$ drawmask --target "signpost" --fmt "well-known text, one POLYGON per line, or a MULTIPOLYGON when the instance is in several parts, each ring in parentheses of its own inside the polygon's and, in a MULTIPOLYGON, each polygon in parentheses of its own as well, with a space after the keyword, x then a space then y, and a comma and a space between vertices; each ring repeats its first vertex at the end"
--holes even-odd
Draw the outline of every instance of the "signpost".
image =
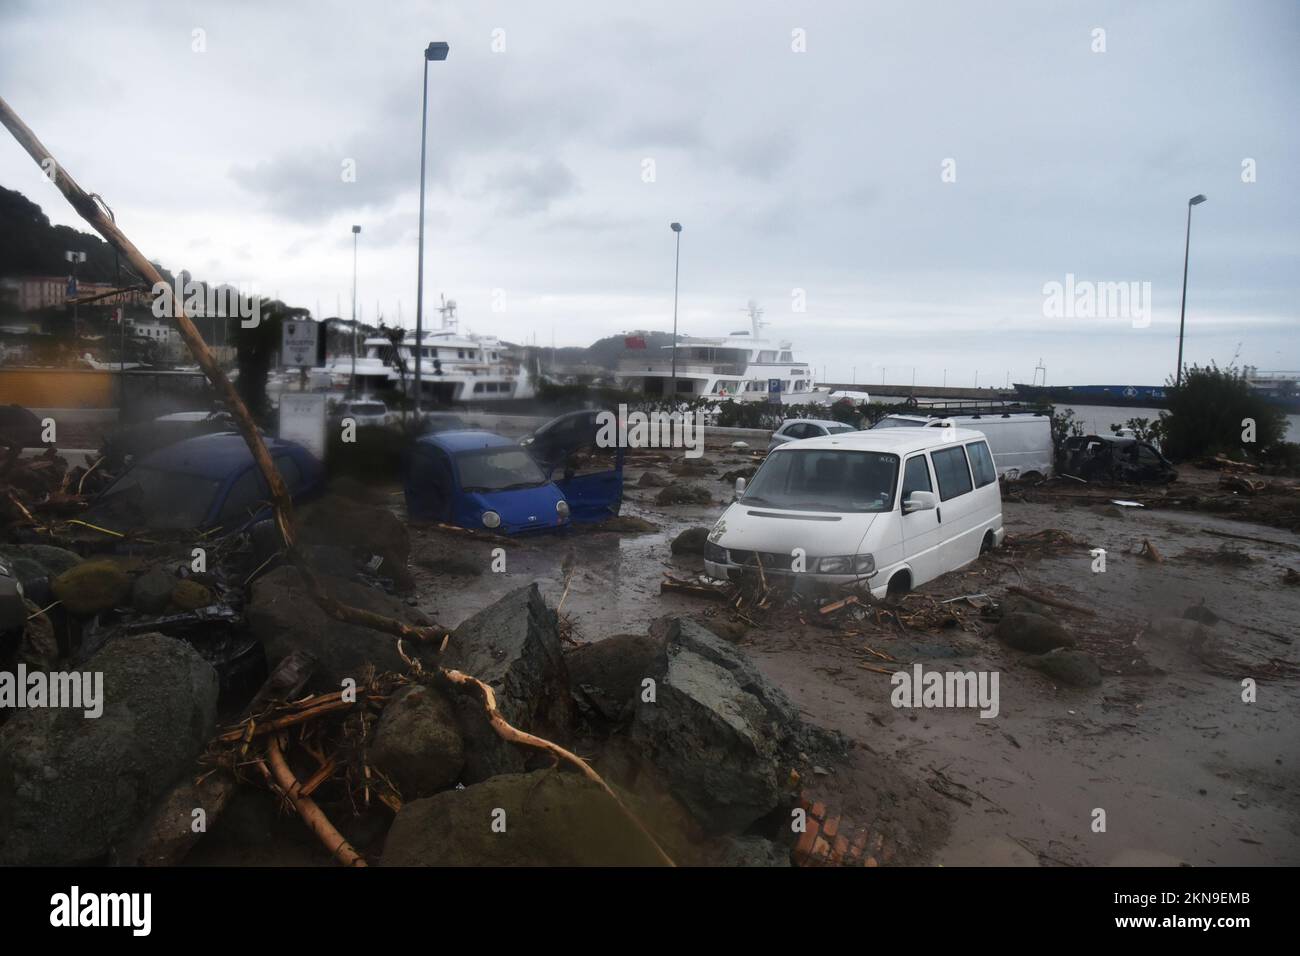
POLYGON ((296 442, 304 446, 322 462, 326 456, 326 405, 327 397, 324 393, 286 392, 280 395, 278 435, 281 439, 296 442))
POLYGON ((305 368, 315 367, 317 363, 318 324, 310 320, 284 320, 282 330, 281 362, 282 366, 305 368))

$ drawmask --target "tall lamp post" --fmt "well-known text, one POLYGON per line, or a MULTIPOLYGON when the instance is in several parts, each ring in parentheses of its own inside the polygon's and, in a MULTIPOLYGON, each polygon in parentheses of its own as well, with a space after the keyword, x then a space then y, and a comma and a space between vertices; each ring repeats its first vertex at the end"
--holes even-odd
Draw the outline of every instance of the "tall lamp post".
POLYGON ((1188 201, 1187 221, 1185 243, 1185 256, 1182 295, 1182 301, 1180 309, 1180 321, 1178 355, 1176 375, 1176 388, 1181 385, 1181 376, 1183 368, 1183 349, 1185 318, 1185 313, 1190 237, 1190 231, 1191 211, 1192 207, 1206 201, 1206 195, 1198 194, 1188 201))
POLYGON ((427 122, 427 78, 429 61, 445 61, 449 52, 449 44, 442 42, 430 42, 424 52, 424 76, 422 88, 423 103, 422 112, 419 232, 419 258, 417 288, 417 305, 415 347, 415 390, 414 409, 417 415, 420 411, 421 391, 422 310, 423 302, 425 178, 427 122))
POLYGON ((357 273, 357 251, 358 237, 361 230, 360 225, 353 225, 351 229, 354 239, 354 262, 352 292, 352 350, 350 388, 352 398, 356 399, 356 383, 355 378, 358 347, 357 343, 358 339, 356 299, 357 273))
POLYGON ((676 235, 675 270, 674 281, 674 301, 673 324, 672 359, 671 384, 671 397, 675 399, 677 393, 676 366, 678 311, 678 289, 680 254, 680 238, 683 226, 678 222, 671 222, 670 227, 676 235))

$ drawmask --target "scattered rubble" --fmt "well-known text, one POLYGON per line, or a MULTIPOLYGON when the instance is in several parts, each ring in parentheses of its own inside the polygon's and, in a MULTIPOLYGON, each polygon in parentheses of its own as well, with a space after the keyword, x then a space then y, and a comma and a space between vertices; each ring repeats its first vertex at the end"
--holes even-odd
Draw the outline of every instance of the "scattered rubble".
POLYGON ((676 483, 663 488, 655 498, 656 505, 707 505, 713 503, 713 498, 709 491, 701 486, 682 483, 676 483))

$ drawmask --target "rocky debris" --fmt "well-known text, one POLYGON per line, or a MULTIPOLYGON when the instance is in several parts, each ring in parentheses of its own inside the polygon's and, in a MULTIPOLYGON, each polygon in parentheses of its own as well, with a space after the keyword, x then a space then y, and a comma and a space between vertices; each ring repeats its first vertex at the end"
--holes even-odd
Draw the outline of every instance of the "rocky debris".
POLYGON ((684 457, 670 461, 668 469, 678 475, 695 476, 700 476, 711 474, 715 469, 708 459, 703 457, 697 458, 688 458, 684 457))
POLYGON ((390 510, 332 492, 302 509, 299 515, 299 540, 302 545, 329 545, 347 548, 360 562, 369 563, 376 557, 382 559, 374 569, 375 573, 391 579, 399 591, 409 590, 415 586, 407 565, 410 552, 409 532, 405 524, 390 510))
POLYGON ((683 531, 675 537, 671 544, 671 554, 676 555, 688 554, 693 555, 703 555, 710 528, 702 527, 692 527, 683 531))
POLYGON ((700 486, 680 483, 664 487, 655 498, 655 502, 660 505, 676 505, 689 504, 708 505, 714 503, 710 491, 700 486))
POLYGON ((17 579, 9 575, 9 568, 0 563, 0 633, 24 627, 29 612, 22 587, 17 579))
POLYGON ((647 488, 660 488, 665 487, 671 484, 671 480, 659 473, 654 471, 644 471, 637 482, 638 487, 647 488))
POLYGON ((45 670, 53 668, 60 654, 52 620, 34 602, 26 601, 27 616, 17 654, 17 662, 25 663, 30 668, 45 670))
POLYGON ((805 724, 793 704, 741 652, 694 621, 671 618, 661 624, 667 647, 656 674, 655 701, 639 699, 630 735, 641 746, 647 762, 666 778, 675 795, 710 832, 738 832, 774 809, 781 802, 794 765, 807 762, 807 754, 844 749, 837 739, 805 724))
POLYGON ((177 583, 175 575, 165 567, 157 566, 147 570, 136 578, 132 585, 131 600, 133 608, 143 614, 154 615, 159 614, 166 610, 171 600, 172 592, 177 583))
POLYGON ((1064 648, 1058 648, 1028 661, 1029 666, 1036 668, 1058 682, 1074 687, 1094 687, 1102 684, 1102 673, 1095 659, 1081 651, 1064 648))
POLYGON ((427 556, 419 558, 415 562, 418 566, 439 574, 469 577, 481 576, 483 572, 483 561, 475 561, 453 554, 445 554, 436 556, 427 556))
POLYGON ((737 619, 731 619, 718 617, 702 618, 699 622, 719 637, 731 644, 738 644, 748 632, 748 625, 737 619))
POLYGON ((657 526, 645 519, 638 516, 628 515, 620 515, 601 521, 595 528, 604 532, 615 532, 623 534, 635 534, 652 532, 658 530, 657 526))
POLYGON ((132 583, 126 571, 112 560, 97 560, 82 563, 60 574, 53 582, 51 588, 54 597, 61 601, 64 607, 69 613, 80 616, 89 616, 124 604, 130 596, 132 583))
MULTIPOLYGON (((246 614, 252 634, 261 641, 271 667, 298 649, 311 654, 318 661, 315 678, 324 689, 337 690, 345 676, 360 681, 363 669, 372 663, 378 671, 405 671, 406 665, 398 653, 395 637, 370 628, 346 623, 329 616, 311 597, 298 569, 284 565, 254 582, 246 614)), ((321 587, 340 602, 414 625, 427 625, 429 620, 400 600, 350 580, 320 576, 321 587)), ((406 646, 407 654, 420 657, 428 651, 410 641, 406 646)))
POLYGON ((42 708, 17 710, 0 729, 0 865, 79 865, 98 861, 148 813, 155 800, 182 774, 193 769, 194 760, 214 732, 218 686, 217 674, 189 645, 157 633, 115 639, 85 662, 85 672, 103 672, 102 716, 86 719, 84 709, 42 708))
POLYGON ((1184 612, 1183 617, 1186 619, 1199 622, 1206 625, 1214 625, 1220 620, 1219 616, 1202 602, 1195 605, 1190 605, 1184 612))
POLYGON ((425 685, 414 685, 400 691, 386 704, 369 751, 372 764, 391 779, 405 801, 428 797, 453 785, 458 781, 465 762, 464 748, 455 707, 443 692, 425 685))
POLYGON ((1010 647, 1033 654, 1040 654, 1061 647, 1072 647, 1076 640, 1059 624, 1041 615, 1019 611, 1005 615, 994 630, 994 635, 1010 647))
POLYGON ((1147 638, 1176 648, 1195 651, 1209 639, 1209 632, 1200 621, 1186 618, 1165 617, 1154 620, 1147 634, 1147 638))
POLYGON ((657 662, 664 652, 664 641, 653 636, 642 634, 621 634, 575 648, 564 656, 574 697, 580 710, 588 716, 595 715, 607 722, 619 723, 631 717, 644 680, 663 669, 657 662))
POLYGON ((24 558, 39 563, 50 577, 55 577, 83 562, 82 558, 74 552, 55 546, 39 544, 6 544, 0 546, 0 558, 24 558))
POLYGON ((576 773, 547 770, 526 774, 505 774, 460 790, 451 790, 405 804, 395 819, 384 846, 384 866, 654 866, 662 862, 648 838, 626 817, 614 801, 595 784, 576 773))
POLYGON ((112 851, 116 865, 133 866, 179 866, 198 841, 216 825, 237 789, 237 782, 226 773, 207 774, 198 782, 186 778, 175 785, 159 800, 146 818, 112 851), (202 829, 196 830, 196 810, 202 810, 202 829))
POLYGON ((724 866, 733 867, 791 867, 790 849, 761 836, 740 836, 727 838, 724 842, 720 863, 724 866))
POLYGON ((1015 613, 1030 613, 1051 620, 1056 620, 1056 612, 1053 608, 1025 596, 1016 594, 1009 594, 1000 604, 1001 616, 1005 617, 1015 613))
POLYGON ((214 602, 214 598, 210 589, 197 581, 187 579, 183 579, 176 582, 170 596, 171 603, 181 610, 189 611, 208 606, 214 602))
POLYGON ((556 613, 546 605, 535 583, 514 590, 459 625, 452 634, 441 664, 473 675, 493 688, 500 712, 515 728, 544 735, 566 736, 573 724, 574 712, 556 613))
POLYGON ((728 471, 721 475, 719 480, 724 483, 733 484, 738 478, 751 479, 758 468, 755 466, 747 466, 728 471))

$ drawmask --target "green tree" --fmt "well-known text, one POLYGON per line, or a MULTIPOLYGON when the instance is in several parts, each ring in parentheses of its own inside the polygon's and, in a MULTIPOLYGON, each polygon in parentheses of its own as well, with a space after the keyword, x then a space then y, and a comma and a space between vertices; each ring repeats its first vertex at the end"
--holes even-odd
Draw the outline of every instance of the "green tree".
POLYGON ((1232 368, 1222 369, 1213 363, 1204 367, 1194 365, 1186 369, 1179 388, 1167 381, 1169 409, 1160 416, 1164 431, 1162 451, 1173 460, 1185 460, 1222 453, 1237 458, 1256 457, 1282 440, 1286 429, 1285 413, 1282 409, 1268 402, 1253 391, 1242 373, 1232 368), (1245 440, 1252 422, 1254 442, 1245 440))

